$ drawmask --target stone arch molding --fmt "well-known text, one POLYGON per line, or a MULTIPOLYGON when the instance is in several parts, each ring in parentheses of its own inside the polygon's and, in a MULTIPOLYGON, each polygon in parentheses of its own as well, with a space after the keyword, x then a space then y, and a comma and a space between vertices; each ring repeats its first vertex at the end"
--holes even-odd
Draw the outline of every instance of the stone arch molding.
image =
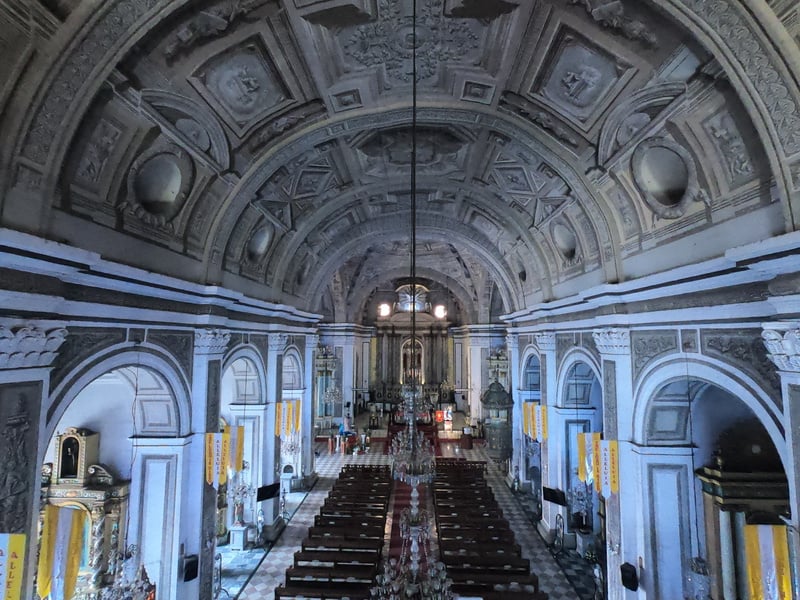
POLYGON ((733 395, 746 404, 764 426, 780 455, 785 469, 788 465, 787 446, 784 432, 781 422, 782 416, 768 394, 746 373, 731 365, 715 359, 682 353, 663 358, 651 364, 633 389, 633 427, 632 432, 633 442, 645 446, 649 443, 647 427, 649 410, 657 393, 667 384, 683 379, 695 379, 720 388, 733 395))
POLYGON ((224 374, 231 366, 236 361, 242 359, 250 362, 255 368, 259 389, 259 404, 266 404, 267 372, 261 353, 252 344, 242 344, 233 347, 227 353, 222 363, 221 374, 224 374))
POLYGON ((564 357, 559 366, 557 382, 557 392, 555 405, 564 408, 564 394, 566 390, 566 378, 569 371, 574 365, 581 362, 587 364, 592 371, 598 384, 602 388, 602 373, 601 368, 594 357, 588 352, 581 348, 573 348, 564 357))
POLYGON ((293 361, 296 363, 298 370, 298 375, 300 387, 286 387, 286 382, 282 380, 282 391, 296 391, 303 388, 305 366, 302 359, 302 356, 298 348, 294 344, 287 346, 283 354, 283 366, 285 367, 288 361, 293 361))
MULTIPOLYGON (((526 366, 531 357, 535 356, 539 362, 540 366, 543 364, 543 352, 539 350, 534 344, 527 344, 520 354, 520 360, 517 366, 517 375, 516 382, 524 382, 525 370, 526 366)), ((542 383, 540 380, 540 392, 542 389, 542 383)))
MULTIPOLYGON (((46 403, 46 413, 45 434, 40 437, 40 443, 49 441, 54 433, 56 426, 68 407, 86 386, 99 377, 111 371, 128 367, 139 367, 148 369, 164 382, 171 395, 171 404, 167 409, 172 416, 170 426, 159 428, 157 432, 146 429, 142 431, 143 437, 181 437, 191 433, 191 397, 188 383, 181 372, 177 362, 157 349, 145 346, 118 345, 106 349, 83 362, 80 366, 69 373, 51 394, 46 403)), ((148 423, 146 412, 144 423, 148 423)), ((152 407, 159 410, 165 407, 152 407)))
MULTIPOLYGON (((13 173, 17 184, 38 188, 48 165, 61 164, 68 144, 87 106, 120 58, 164 20, 187 4, 187 0, 114 0, 100 5, 82 3, 72 15, 69 24, 75 34, 59 36, 48 51, 39 54, 39 64, 28 70, 31 78, 27 85, 20 85, 15 108, 20 111, 29 109, 30 119, 15 119, 20 125, 9 138, 16 140, 17 155, 23 159, 6 172, 13 173)), ((798 216, 792 205, 792 199, 800 188, 800 157, 792 165, 787 159, 800 153, 800 52, 766 0, 649 0, 681 23, 714 54, 731 80, 742 88, 745 104, 767 150, 786 209, 790 227, 796 229, 798 216)))

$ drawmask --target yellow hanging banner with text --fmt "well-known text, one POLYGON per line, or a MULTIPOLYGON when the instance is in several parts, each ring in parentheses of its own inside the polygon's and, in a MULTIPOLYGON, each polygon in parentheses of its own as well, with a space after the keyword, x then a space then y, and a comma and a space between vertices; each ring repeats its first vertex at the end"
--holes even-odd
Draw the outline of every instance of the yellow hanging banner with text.
POLYGON ((548 438, 548 408, 545 404, 541 406, 542 434, 542 439, 545 440, 548 438))
POLYGON ((618 494, 620 489, 619 454, 618 440, 610 440, 608 443, 609 450, 608 454, 610 463, 609 468, 610 490, 612 494, 618 494))
POLYGON ((599 493, 601 492, 602 479, 601 475, 602 471, 601 439, 601 435, 598 431, 592 434, 592 467, 594 478, 594 483, 595 491, 599 493))
POLYGON ((205 472, 206 482, 216 488, 220 485, 227 483, 227 471, 230 465, 230 433, 207 433, 205 437, 205 472))
POLYGON ((285 435, 288 436, 291 434, 293 425, 293 416, 294 402, 287 402, 286 405, 287 415, 286 413, 285 431, 285 435))
POLYGON ((244 426, 233 426, 235 427, 226 426, 225 431, 230 437, 230 460, 229 465, 232 471, 238 472, 243 470, 244 444, 244 426))
POLYGON ((301 410, 300 412, 301 405, 301 401, 297 400, 296 402, 295 400, 294 417, 295 419, 294 428, 296 432, 299 432, 301 427, 301 410))
POLYGON ((276 405, 275 428, 275 436, 279 437, 281 434, 283 421, 282 416, 282 403, 277 401, 276 405))
POLYGON ((1 597, 7 600, 21 600, 21 595, 26 539, 26 534, 9 534, 1 533, 0 538, 0 588, 5 594, 1 597))

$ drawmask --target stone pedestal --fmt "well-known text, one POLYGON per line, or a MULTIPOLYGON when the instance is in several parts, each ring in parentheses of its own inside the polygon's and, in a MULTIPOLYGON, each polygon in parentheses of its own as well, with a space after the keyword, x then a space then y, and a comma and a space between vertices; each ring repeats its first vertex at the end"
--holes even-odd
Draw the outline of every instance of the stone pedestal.
POLYGON ((240 526, 234 525, 229 528, 230 536, 230 541, 229 545, 230 549, 240 551, 245 549, 247 541, 247 534, 248 526, 244 525, 240 526))

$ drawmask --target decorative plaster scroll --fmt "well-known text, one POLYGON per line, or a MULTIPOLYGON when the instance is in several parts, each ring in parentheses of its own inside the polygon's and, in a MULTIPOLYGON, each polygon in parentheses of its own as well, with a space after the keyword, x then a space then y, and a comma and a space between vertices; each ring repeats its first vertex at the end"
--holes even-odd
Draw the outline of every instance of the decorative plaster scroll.
POLYGON ((69 111, 74 99, 84 97, 80 92, 82 87, 93 80, 90 73, 96 69, 102 58, 123 40, 128 39, 137 22, 156 5, 163 3, 158 0, 130 0, 126 1, 109 2, 98 10, 99 13, 108 6, 104 14, 100 15, 94 25, 83 40, 68 54, 55 79, 51 84, 43 102, 33 118, 26 142, 22 152, 25 157, 40 164, 44 164, 52 142, 59 137, 57 133, 67 121, 66 115, 69 111))
POLYGON ((283 352, 286 348, 288 342, 289 336, 284 333, 270 333, 268 336, 269 352, 283 352))
POLYGON ((57 355, 57 351, 67 336, 67 330, 63 328, 56 328, 48 331, 32 325, 28 325, 12 329, 8 327, 0 325, 0 369, 7 368, 45 367, 50 365, 57 355))
POLYGON ((631 339, 632 352, 634 359, 634 370, 637 377, 644 367, 657 356, 677 350, 678 345, 676 332, 652 332, 642 331, 640 332, 632 332, 631 339))
POLYGON ((780 371, 800 373, 800 328, 794 328, 784 332, 773 329, 765 329, 761 335, 764 344, 766 348, 768 357, 780 371))
POLYGON ((218 329, 207 329, 195 332, 195 353, 202 355, 215 355, 224 354, 229 344, 231 335, 229 331, 218 329))
POLYGON ((521 96, 508 91, 501 94, 500 107, 518 115, 530 121, 545 130, 550 132, 558 140, 576 149, 579 144, 579 139, 570 134, 569 130, 560 123, 560 121, 547 112, 542 110, 537 110, 521 96))
POLYGON ((785 153, 790 156, 800 150, 800 109, 795 98, 784 82, 784 77, 779 69, 771 60, 772 50, 767 49, 761 37, 753 32, 744 16, 740 12, 741 3, 728 0, 678 0, 707 24, 708 29, 729 45, 731 51, 739 62, 745 74, 751 81, 765 104, 785 153))
POLYGON ((780 408, 780 378, 770 362, 764 344, 766 340, 760 339, 758 333, 754 330, 742 330, 711 330, 703 331, 701 335, 701 343, 703 352, 710 355, 715 355, 755 375, 762 381, 772 388, 772 396, 780 408))
POLYGON ((592 334, 598 349, 602 355, 629 355, 631 351, 630 331, 623 329, 609 328, 611 329, 595 330, 592 334))
POLYGON ((147 334, 147 342, 161 347, 167 350, 177 361, 190 381, 191 380, 193 363, 193 350, 194 340, 191 332, 184 331, 164 330, 149 330, 147 334))
POLYGON ((580 4, 593 19, 602 26, 615 31, 629 39, 640 42, 647 47, 654 48, 658 46, 658 39, 655 33, 649 29, 645 23, 626 16, 624 4, 619 0, 567 0, 570 5, 580 4))
POLYGON ((556 348, 556 338, 555 333, 551 332, 544 332, 540 333, 535 333, 534 336, 537 345, 540 351, 545 352, 550 351, 554 351, 556 348))

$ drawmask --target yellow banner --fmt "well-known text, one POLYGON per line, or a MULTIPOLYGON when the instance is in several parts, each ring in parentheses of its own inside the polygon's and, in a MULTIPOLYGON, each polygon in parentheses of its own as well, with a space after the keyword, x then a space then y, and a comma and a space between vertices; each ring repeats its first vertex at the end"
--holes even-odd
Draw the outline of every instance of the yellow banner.
POLYGON ((205 433, 205 472, 207 484, 214 485, 214 470, 215 466, 214 445, 214 433, 205 433))
POLYGON ((218 467, 218 480, 220 485, 227 483, 227 471, 230 461, 230 437, 229 428, 226 426, 226 432, 221 435, 221 452, 218 467))
POLYGON ((37 575, 37 593, 41 598, 45 598, 50 594, 52 586, 52 570, 56 541, 56 535, 59 511, 58 507, 48 504, 45 508, 45 512, 42 533, 37 575))
POLYGON ((619 459, 618 440, 611 440, 608 442, 609 450, 609 459, 610 463, 609 468, 610 484, 611 494, 619 494, 619 459))
POLYGON ((538 417, 539 413, 539 405, 534 403, 531 406, 531 421, 532 435, 531 437, 538 440, 540 435, 539 426, 539 421, 538 417))
POLYGON ((72 522, 69 537, 66 567, 64 577, 64 598, 71 599, 74 595, 83 549, 85 511, 76 509, 69 511, 72 515, 65 515, 63 510, 61 516, 63 518, 71 518, 72 522))
POLYGON ((282 402, 276 402, 275 430, 275 436, 280 437, 282 429, 282 402))
POLYGON ((586 465, 585 439, 586 433, 577 433, 577 450, 578 472, 578 478, 581 482, 585 482, 587 478, 586 465))
POLYGON ((541 427, 542 431, 542 440, 546 440, 548 437, 548 422, 547 405, 541 405, 541 419, 542 423, 541 427))
POLYGON ((21 593, 22 576, 25 554, 26 534, 0 534, 0 589, 5 591, 4 600, 21 600, 21 593))
POLYGON ((787 527, 780 525, 772 525, 772 531, 773 551, 775 559, 775 568, 776 586, 779 600, 792 600, 791 577, 791 569, 788 544, 787 527))
POLYGON ((243 470, 244 454, 244 444, 245 430, 244 426, 238 426, 236 435, 235 458, 234 467, 237 472, 243 470))
POLYGON ((600 493, 602 484, 602 479, 601 475, 602 471, 601 458, 601 435, 598 431, 592 434, 592 466, 594 477, 594 484, 596 492, 600 493))
POLYGON ((299 432, 301 428, 301 400, 295 401, 294 416, 295 421, 294 428, 296 432, 299 432))
POLYGON ((749 596, 753 600, 762 598, 764 588, 761 569, 761 561, 758 525, 744 525, 744 535, 746 563, 747 581, 749 596))
POLYGON ((286 409, 285 432, 286 436, 290 435, 292 431, 293 419, 293 402, 286 402, 286 409))
POLYGON ((530 436, 529 427, 529 411, 528 409, 529 403, 525 403, 522 408, 523 432, 526 435, 530 436))

